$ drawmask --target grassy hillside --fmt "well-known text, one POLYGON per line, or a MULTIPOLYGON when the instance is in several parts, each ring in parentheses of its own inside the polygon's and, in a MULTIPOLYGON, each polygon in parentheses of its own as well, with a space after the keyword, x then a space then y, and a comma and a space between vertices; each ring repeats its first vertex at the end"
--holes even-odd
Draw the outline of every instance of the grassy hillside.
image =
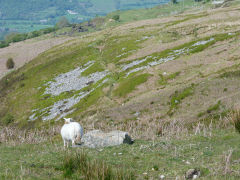
MULTIPOLYGON (((235 1, 230 4, 224 4, 222 8, 216 8, 207 4, 199 9, 199 6, 176 15, 168 15, 163 13, 163 17, 126 23, 116 26, 108 24, 104 30, 83 35, 47 50, 22 67, 4 77, 0 82, 0 122, 2 126, 0 140, 1 157, 5 157, 0 163, 7 164, 0 169, 0 175, 4 178, 14 178, 20 173, 22 178, 63 178, 69 165, 64 164, 69 158, 62 148, 59 132, 63 117, 71 117, 80 122, 87 131, 92 129, 113 130, 117 129, 127 131, 137 140, 135 145, 93 150, 87 149, 90 162, 96 160, 103 161, 113 168, 113 174, 117 169, 134 172, 134 178, 143 179, 157 179, 160 175, 164 175, 168 178, 178 178, 183 179, 186 171, 191 168, 198 168, 201 172, 201 179, 236 179, 240 177, 239 170, 240 148, 239 133, 234 129, 239 127, 239 114, 234 114, 232 110, 238 110, 240 97, 239 91, 240 57, 239 51, 240 33, 239 18, 240 20, 239 1, 235 1), (25 154, 12 163, 8 163, 8 158, 17 159, 11 154, 25 154)), ((69 177, 85 177, 87 172, 74 164, 69 177)), ((80 153, 80 149, 70 149, 69 151, 80 153)))

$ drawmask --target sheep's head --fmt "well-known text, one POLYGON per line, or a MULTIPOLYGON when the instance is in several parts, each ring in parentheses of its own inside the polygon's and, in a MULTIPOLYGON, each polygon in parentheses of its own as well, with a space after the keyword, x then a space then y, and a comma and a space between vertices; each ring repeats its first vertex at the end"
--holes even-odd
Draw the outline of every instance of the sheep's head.
POLYGON ((73 122, 73 119, 71 118, 64 118, 65 122, 65 124, 70 124, 68 123, 73 122))

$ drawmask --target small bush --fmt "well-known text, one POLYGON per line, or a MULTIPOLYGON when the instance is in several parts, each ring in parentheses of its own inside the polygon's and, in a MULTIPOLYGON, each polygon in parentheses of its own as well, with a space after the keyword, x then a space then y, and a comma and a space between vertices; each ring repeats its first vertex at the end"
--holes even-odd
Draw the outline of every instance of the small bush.
POLYGON ((14 117, 12 115, 8 114, 4 116, 2 122, 4 125, 7 125, 13 122, 14 121, 14 117))
POLYGON ((15 64, 12 58, 9 58, 6 63, 6 65, 7 69, 11 69, 14 68, 15 64))

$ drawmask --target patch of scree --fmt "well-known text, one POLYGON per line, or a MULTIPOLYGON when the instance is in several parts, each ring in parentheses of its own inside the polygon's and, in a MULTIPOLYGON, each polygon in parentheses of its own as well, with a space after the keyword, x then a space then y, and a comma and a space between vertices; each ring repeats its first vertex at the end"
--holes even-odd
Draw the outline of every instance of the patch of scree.
MULTIPOLYGON (((54 96, 60 95, 63 92, 67 92, 73 90, 80 90, 90 85, 91 84, 99 82, 100 80, 104 81, 102 83, 98 85, 98 87, 103 84, 107 81, 107 80, 108 79, 102 80, 107 76, 108 72, 106 71, 93 73, 86 77, 85 76, 81 76, 82 72, 83 72, 91 66, 95 62, 91 61, 83 66, 82 68, 77 68, 73 70, 66 73, 60 75, 53 80, 55 81, 51 81, 46 84, 44 84, 48 86, 44 94, 50 94, 54 96)), ((53 119, 57 117, 58 117, 57 121, 58 120, 73 112, 75 110, 70 110, 73 106, 80 102, 80 100, 87 96, 88 95, 96 89, 92 89, 92 90, 84 92, 80 92, 79 94, 76 94, 69 98, 55 102, 53 106, 48 107, 43 110, 39 111, 40 112, 44 112, 40 115, 42 116, 42 120, 45 121, 53 119)), ((38 117, 36 112, 29 117, 30 122, 31 121, 35 121, 38 117)), ((33 110, 36 111, 38 110, 33 110)))
POLYGON ((42 120, 45 121, 53 119, 57 117, 57 116, 59 117, 55 120, 57 121, 66 116, 69 114, 73 113, 75 110, 76 109, 71 109, 74 105, 78 104, 82 99, 91 93, 97 88, 104 84, 109 80, 107 79, 106 79, 97 86, 97 87, 92 89, 92 90, 85 92, 80 92, 79 94, 75 95, 72 97, 67 99, 61 100, 57 102, 52 106, 51 106, 47 116, 42 117, 42 120))
MULTIPOLYGON (((146 69, 150 68, 151 66, 155 66, 175 59, 179 56, 187 53, 195 47, 202 45, 204 45, 214 40, 214 38, 209 38, 211 39, 197 42, 190 47, 188 48, 186 47, 181 49, 173 50, 172 53, 171 51, 167 57, 161 58, 157 60, 157 57, 154 57, 152 58, 154 61, 149 62, 147 65, 135 68, 126 73, 126 77, 135 72, 137 72, 146 69)), ((151 56, 147 56, 146 58, 139 60, 137 60, 125 65, 122 67, 122 71, 124 71, 140 64, 146 61, 147 59, 153 57, 151 56)))
POLYGON ((90 63, 85 64, 83 68, 81 68, 79 67, 73 70, 66 73, 62 74, 58 76, 52 81, 49 82, 44 85, 47 86, 47 87, 44 94, 50 94, 54 96, 57 96, 64 92, 75 90, 77 91, 82 89, 88 86, 90 81, 91 82, 93 83, 97 82, 102 79, 107 75, 107 71, 97 72, 93 73, 88 76, 81 76, 81 74, 91 66, 95 63, 92 61, 88 62, 90 63))

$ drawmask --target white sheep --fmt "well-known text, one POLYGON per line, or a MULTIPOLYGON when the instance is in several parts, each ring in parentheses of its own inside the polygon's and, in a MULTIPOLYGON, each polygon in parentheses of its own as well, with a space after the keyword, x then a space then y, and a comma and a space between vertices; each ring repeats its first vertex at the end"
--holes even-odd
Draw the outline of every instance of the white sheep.
POLYGON ((64 142, 64 147, 69 147, 69 142, 72 142, 72 146, 75 145, 76 140, 77 141, 80 142, 83 135, 83 129, 79 123, 77 122, 72 122, 74 121, 70 118, 64 118, 65 122, 65 123, 61 129, 61 135, 64 142))

